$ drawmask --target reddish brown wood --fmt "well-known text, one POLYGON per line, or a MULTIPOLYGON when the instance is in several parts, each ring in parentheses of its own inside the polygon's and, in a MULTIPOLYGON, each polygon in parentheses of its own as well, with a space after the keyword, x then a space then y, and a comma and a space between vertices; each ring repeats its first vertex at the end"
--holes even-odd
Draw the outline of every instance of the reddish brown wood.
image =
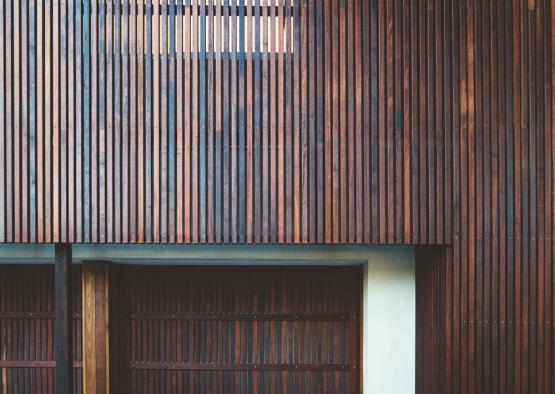
POLYGON ((175 16, 166 2, 78 3, 44 0, 33 5, 12 0, 2 4, 0 158, 0 242, 83 242, 336 243, 446 244, 442 268, 432 267, 425 294, 438 290, 447 303, 430 305, 432 317, 441 316, 426 339, 436 354, 429 354, 426 379, 438 378, 434 389, 447 392, 552 390, 554 346, 552 320, 555 315, 553 251, 555 153, 553 88, 554 8, 548 0, 500 4, 486 0, 463 1, 348 0, 248 1, 244 9, 212 2, 210 7, 184 4, 175 16), (209 57, 199 45, 201 17, 212 32, 227 32, 221 42, 209 42, 209 57), (234 22, 243 11, 254 19, 245 23, 247 52, 237 46, 241 25, 234 22), (177 32, 175 54, 170 49, 173 17, 177 32), (175 142, 170 125, 175 119, 175 142))
MULTIPOLYGON (((53 352, 54 292, 54 267, 42 265, 1 265, 0 270, 0 329, 3 333, 0 345, 2 352, 0 363, 0 390, 7 392, 54 393, 54 373, 56 365, 53 352)), ((74 393, 82 393, 81 334, 81 317, 79 313, 73 313, 73 371, 74 393)), ((77 284, 73 289, 71 297, 75 309, 81 311, 80 269, 74 269, 72 281, 77 284)))
POLYGON ((118 318, 116 333, 118 340, 118 373, 113 376, 113 388, 122 394, 134 388, 140 391, 145 391, 143 378, 148 375, 152 386, 146 391, 157 392, 171 385, 181 392, 191 385, 198 390, 215 380, 219 392, 232 392, 234 385, 241 392, 254 393, 254 381, 258 384, 259 392, 272 393, 296 390, 299 380, 321 385, 324 392, 333 392, 332 383, 339 379, 347 392, 357 392, 359 368, 358 359, 359 333, 360 267, 273 268, 269 267, 121 267, 117 275, 118 302, 116 314, 118 318), (235 381, 232 376, 241 373, 243 381, 235 381), (316 351, 318 345, 326 352, 316 351))
MULTIPOLYGON (((137 229, 136 239, 139 244, 145 241, 145 170, 145 120, 146 116, 145 105, 145 55, 146 51, 144 38, 145 30, 144 17, 137 17, 137 60, 138 64, 137 75, 138 80, 137 87, 138 92, 137 103, 138 108, 137 143, 137 229)), ((138 15, 144 15, 144 8, 145 6, 143 2, 139 2, 137 11, 138 15)))
POLYGON ((83 308, 82 312, 83 364, 83 394, 95 393, 105 394, 110 392, 110 354, 111 350, 110 335, 110 265, 106 262, 82 262, 81 288, 83 308))

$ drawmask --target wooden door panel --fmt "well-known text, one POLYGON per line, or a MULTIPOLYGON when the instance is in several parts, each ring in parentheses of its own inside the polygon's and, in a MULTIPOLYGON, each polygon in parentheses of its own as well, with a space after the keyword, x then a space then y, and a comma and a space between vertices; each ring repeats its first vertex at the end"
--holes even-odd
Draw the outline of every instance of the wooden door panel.
POLYGON ((116 327, 112 338, 118 345, 117 373, 113 375, 113 386, 118 392, 141 393, 284 393, 358 393, 360 276, 360 268, 317 267, 307 268, 275 267, 203 267, 127 267, 119 267, 116 289, 118 300, 115 304, 116 327))
MULTIPOLYGON (((0 394, 54 394, 55 387, 54 334, 54 271, 52 265, 0 265, 0 394)), ((72 303, 74 307, 73 320, 74 394, 82 393, 82 377, 81 304, 80 267, 74 266, 73 271, 72 303)))

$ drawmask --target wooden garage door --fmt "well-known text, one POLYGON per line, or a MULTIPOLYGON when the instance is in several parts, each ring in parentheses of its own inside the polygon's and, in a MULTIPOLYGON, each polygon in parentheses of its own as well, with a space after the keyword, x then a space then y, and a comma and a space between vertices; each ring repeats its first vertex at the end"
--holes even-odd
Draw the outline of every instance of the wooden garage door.
POLYGON ((117 331, 112 333, 113 354, 120 357, 114 360, 117 370, 112 376, 112 388, 119 393, 331 393, 357 393, 359 384, 359 339, 360 271, 359 267, 313 267, 309 268, 271 267, 194 268, 190 267, 119 267, 113 292, 114 309, 117 331))
MULTIPOLYGON (((0 394, 55 394, 54 372, 56 364, 54 360, 54 267, 50 265, 0 265, 0 394)), ((74 306, 73 325, 74 370, 73 377, 75 394, 82 393, 82 373, 81 362, 82 356, 81 333, 81 288, 80 284, 81 274, 79 267, 73 267, 73 277, 72 302, 74 306)))

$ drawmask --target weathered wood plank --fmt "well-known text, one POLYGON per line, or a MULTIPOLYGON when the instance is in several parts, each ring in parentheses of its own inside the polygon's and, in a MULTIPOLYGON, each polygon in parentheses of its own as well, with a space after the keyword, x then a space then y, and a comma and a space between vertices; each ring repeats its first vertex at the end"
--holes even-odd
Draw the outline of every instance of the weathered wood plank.
POLYGON ((129 223, 128 236, 129 242, 137 242, 137 220, 138 210, 137 192, 140 182, 137 176, 138 168, 138 135, 138 91, 139 87, 138 82, 138 35, 137 26, 139 17, 137 16, 138 6, 138 1, 131 1, 128 6, 130 13, 128 25, 129 69, 129 137, 128 148, 129 152, 128 159, 129 171, 127 176, 129 179, 129 198, 128 209, 129 223))
POLYGON ((81 281, 82 285, 82 318, 83 362, 83 394, 97 393, 110 394, 110 337, 109 333, 110 321, 110 264, 106 262, 90 262, 84 261, 82 265, 81 281))
MULTIPOLYGON (((22 44, 21 27, 21 10, 22 2, 15 0, 12 4, 13 41, 11 43, 13 64, 12 68, 13 82, 12 88, 13 94, 12 112, 13 120, 13 128, 11 131, 11 135, 13 151, 13 173, 12 184, 14 197, 13 198, 13 241, 21 243, 22 233, 21 215, 23 210, 22 205, 22 199, 21 172, 22 168, 21 155, 21 134, 22 130, 21 113, 21 107, 25 107, 21 90, 22 68, 15 65, 21 64, 21 57, 20 53, 22 44)), ((54 128, 56 131, 56 122, 54 128)), ((57 191, 53 193, 56 196, 57 191)))
MULTIPOLYGON (((7 100, 6 93, 6 85, 10 85, 4 81, 4 78, 0 78, 0 151, 4 158, 5 156, 5 136, 8 113, 6 104, 7 100)), ((8 65, 6 62, 7 55, 5 47, 5 25, 5 20, 4 16, 7 14, 6 5, 3 1, 0 5, 0 69, 0 75, 8 75, 7 72, 8 65)), ((5 180, 0 183, 0 242, 6 242, 5 214, 6 210, 5 185, 5 180)), ((0 178, 4 180, 6 179, 6 164, 5 160, 0 160, 0 178)), ((38 2, 40 9, 42 3, 38 2)), ((40 182, 43 178, 39 176, 40 182)))

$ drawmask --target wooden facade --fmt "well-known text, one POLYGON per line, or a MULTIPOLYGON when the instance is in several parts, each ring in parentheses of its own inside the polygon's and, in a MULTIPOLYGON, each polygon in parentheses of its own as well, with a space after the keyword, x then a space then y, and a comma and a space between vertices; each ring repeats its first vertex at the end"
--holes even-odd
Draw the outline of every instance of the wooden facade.
MULTIPOLYGON (((54 304, 54 266, 38 265, 1 265, 0 271, 0 392, 8 394, 31 393, 55 394, 55 367, 54 320, 55 311, 54 304)), ((73 313, 73 335, 72 339, 73 357, 73 381, 75 394, 82 394, 82 349, 81 292, 81 288, 77 286, 72 289, 72 300, 74 308, 77 312, 73 313)), ((80 283, 80 273, 77 268, 73 274, 73 283, 80 283)))
POLYGON ((555 238, 555 182, 554 91, 555 7, 550 0, 505 1, 483 0, 320 0, 151 2, 113 1, 4 0, 0 4, 0 242, 175 243, 330 243, 414 244, 418 246, 418 341, 417 386, 420 393, 554 392, 555 386, 555 238))
POLYGON ((445 15, 459 6, 437 6, 403 2, 324 1, 304 0, 162 2, 43 0, 32 2, 14 0, 2 2, 2 79, 0 152, 5 156, 0 169, 0 242, 245 243, 448 243, 451 239, 453 159, 451 149, 454 100, 462 99, 452 69, 452 54, 461 49, 445 15))

